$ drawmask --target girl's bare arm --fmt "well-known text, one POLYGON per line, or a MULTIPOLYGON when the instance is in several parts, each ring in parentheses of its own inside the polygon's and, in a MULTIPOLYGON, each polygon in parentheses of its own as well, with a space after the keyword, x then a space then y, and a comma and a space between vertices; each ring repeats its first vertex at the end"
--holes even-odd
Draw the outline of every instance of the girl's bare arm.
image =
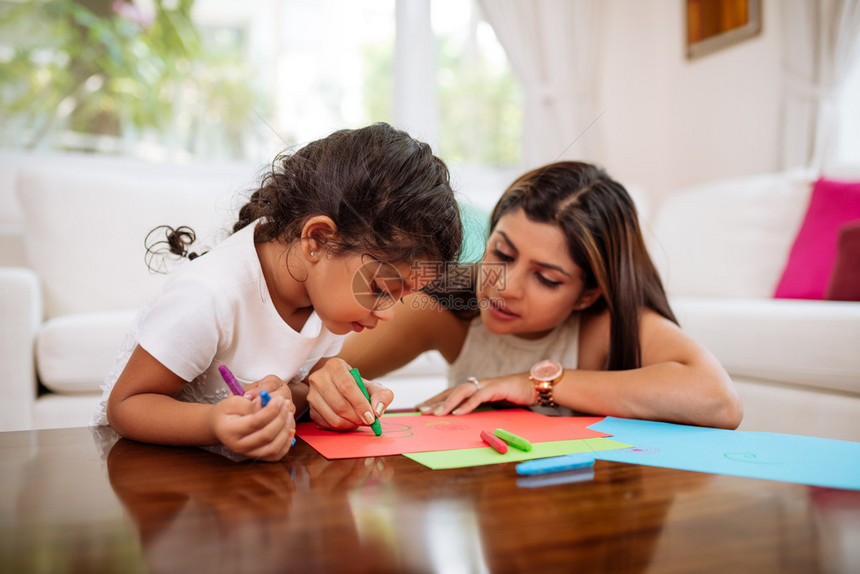
POLYGON ((425 351, 438 350, 449 363, 456 359, 465 339, 467 324, 442 307, 431 297, 422 292, 404 298, 403 304, 398 304, 392 320, 380 323, 373 329, 350 335, 346 340, 339 356, 352 366, 359 368, 362 375, 371 378, 379 377, 407 364, 425 351))
POLYGON ((170 445, 199 446, 223 444, 238 454, 266 460, 278 460, 285 455, 291 442, 290 427, 294 427, 292 407, 283 396, 274 396, 267 407, 259 408, 259 398, 252 402, 243 397, 232 396, 214 405, 183 402, 173 398, 186 383, 138 345, 133 352, 109 397, 107 415, 110 424, 122 436, 142 442, 170 445))

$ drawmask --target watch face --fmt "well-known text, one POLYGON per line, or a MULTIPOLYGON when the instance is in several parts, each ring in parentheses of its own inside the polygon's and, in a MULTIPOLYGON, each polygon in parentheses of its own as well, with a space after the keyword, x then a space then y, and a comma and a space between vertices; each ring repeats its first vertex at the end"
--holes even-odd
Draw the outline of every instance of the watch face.
POLYGON ((533 378, 540 381, 553 381, 561 375, 563 370, 562 366, 557 362, 550 360, 543 360, 533 365, 530 373, 533 378))

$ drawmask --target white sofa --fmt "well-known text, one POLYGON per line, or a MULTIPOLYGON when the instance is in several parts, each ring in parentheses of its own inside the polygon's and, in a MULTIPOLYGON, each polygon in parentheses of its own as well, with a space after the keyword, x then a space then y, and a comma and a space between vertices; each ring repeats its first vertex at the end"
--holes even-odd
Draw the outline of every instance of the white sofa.
MULTIPOLYGON (((173 166, 68 154, 34 155, 0 151, 0 378, 5 400, 0 403, 0 430, 86 425, 100 395, 98 389, 137 308, 160 287, 165 277, 148 273, 143 262, 143 237, 159 224, 191 225, 207 245, 224 236, 245 193, 255 184, 261 166, 241 164, 173 166)), ((683 327, 718 356, 737 384, 745 404, 745 418, 741 428, 860 440, 860 304, 819 301, 773 300, 771 296, 804 213, 814 177, 810 174, 782 173, 715 182, 670 194, 643 222, 650 248, 667 284, 671 299, 683 327)), ((444 387, 444 363, 437 354, 429 353, 383 380, 396 391, 395 407, 410 405, 444 387)))
MULTIPOLYGON (((818 175, 803 170, 710 182, 671 194, 660 204, 648 226, 650 249, 664 279, 674 309, 683 328, 712 351, 728 371, 742 396, 745 413, 741 429, 799 434, 860 441, 860 302, 776 299, 772 298, 809 202, 812 187, 818 175)), ((860 168, 845 166, 825 174, 835 179, 860 180, 860 168)))
POLYGON ((161 288, 166 276, 149 272, 144 261, 144 238, 150 230, 160 225, 190 225, 198 234, 202 249, 226 236, 242 199, 255 183, 262 166, 232 163, 176 165, 90 155, 1 151, 0 156, 0 382, 7 400, 0 401, 0 430, 86 426, 100 396, 99 387, 112 365, 118 348, 138 308, 161 288))

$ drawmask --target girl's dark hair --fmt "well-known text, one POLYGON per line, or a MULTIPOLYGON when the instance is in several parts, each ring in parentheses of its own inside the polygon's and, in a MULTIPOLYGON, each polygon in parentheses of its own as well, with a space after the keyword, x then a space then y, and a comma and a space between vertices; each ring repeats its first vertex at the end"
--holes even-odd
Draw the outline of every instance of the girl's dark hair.
POLYGON ((491 214, 490 229, 494 229, 502 215, 521 208, 529 219, 536 222, 557 225, 565 235, 570 258, 583 270, 585 288, 599 287, 603 295, 591 307, 596 310, 608 309, 610 314, 610 345, 607 370, 620 370, 641 367, 640 310, 645 306, 676 323, 676 318, 669 305, 661 279, 647 251, 640 229, 635 205, 624 187, 609 177, 604 170, 588 163, 565 161, 551 164, 525 173, 512 183, 499 200, 491 214))
POLYGON ((264 175, 260 186, 240 209, 238 220, 233 227, 233 233, 260 219, 254 241, 261 242, 281 238, 288 242, 299 238, 305 222, 313 216, 322 215, 330 217, 337 227, 337 234, 319 239, 335 254, 368 253, 375 258, 393 263, 421 258, 447 262, 455 259, 462 244, 462 226, 447 167, 431 150, 430 146, 385 123, 378 123, 363 128, 337 131, 326 137, 312 142, 292 153, 284 152, 276 157, 269 172, 264 175))
POLYGON ((446 262, 454 259, 460 250, 462 239, 462 225, 446 165, 432 153, 430 146, 385 123, 378 123, 361 129, 337 131, 327 137, 310 143, 293 154, 280 154, 273 163, 272 170, 265 175, 261 186, 240 210, 234 232, 263 217, 263 221, 257 230, 257 242, 282 237, 288 241, 298 238, 306 220, 315 215, 327 215, 337 225, 337 234, 326 243, 334 253, 354 252, 369 253, 379 259, 396 262, 422 257, 446 262))
POLYGON ((182 226, 174 228, 164 224, 151 230, 144 239, 145 250, 145 261, 148 269, 153 273, 168 273, 167 261, 171 259, 177 260, 184 257, 193 260, 206 252, 198 253, 189 250, 190 245, 196 241, 196 234, 190 227, 182 226))

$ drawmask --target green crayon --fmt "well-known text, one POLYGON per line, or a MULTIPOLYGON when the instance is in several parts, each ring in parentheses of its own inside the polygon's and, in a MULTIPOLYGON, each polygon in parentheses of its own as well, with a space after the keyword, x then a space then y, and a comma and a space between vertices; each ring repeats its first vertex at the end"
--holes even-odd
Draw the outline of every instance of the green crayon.
POLYGON ((499 428, 494 430, 494 435, 518 449, 525 451, 530 451, 532 447, 531 443, 526 439, 518 436, 503 429, 499 428))
MULTIPOLYGON (((353 378, 357 384, 363 394, 369 403, 370 399, 369 394, 365 386, 357 368, 352 368, 350 372, 353 378)), ((382 433, 381 425, 377 417, 374 421, 370 426, 376 436, 380 436, 382 433)))

